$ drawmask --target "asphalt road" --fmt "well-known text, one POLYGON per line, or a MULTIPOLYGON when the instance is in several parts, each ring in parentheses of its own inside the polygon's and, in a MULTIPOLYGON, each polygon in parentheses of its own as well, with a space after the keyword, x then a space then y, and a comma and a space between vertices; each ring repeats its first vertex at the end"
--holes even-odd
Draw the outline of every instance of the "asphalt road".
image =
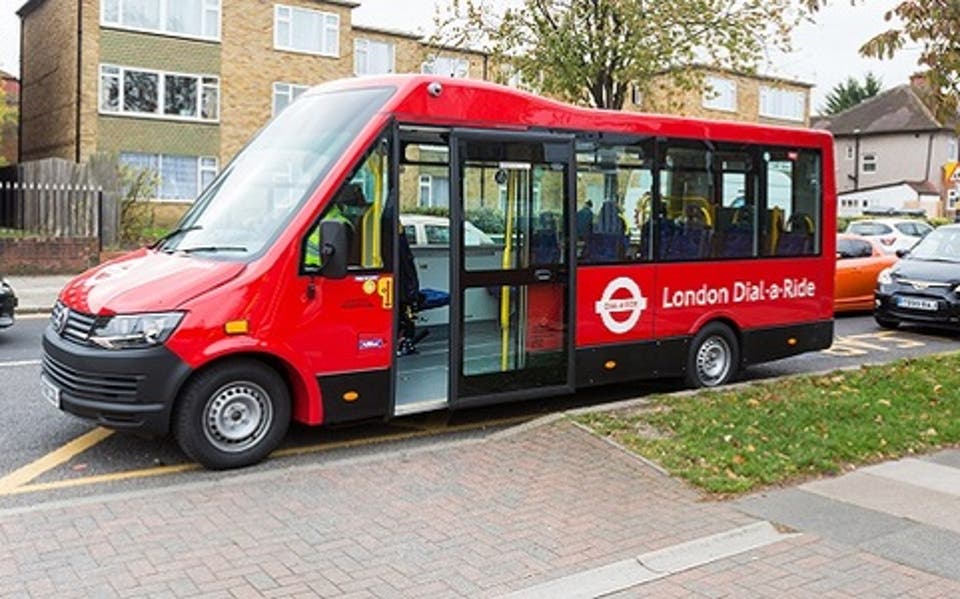
MULTIPOLYGON (((40 337, 47 322, 46 318, 22 318, 13 328, 0 331, 0 480, 0 508, 111 492, 147 489, 186 482, 213 480, 238 474, 197 471, 170 439, 147 440, 127 435, 110 434, 55 409, 40 398, 40 337)), ((401 452, 420 446, 480 435, 557 410, 635 397, 677 388, 672 382, 613 386, 581 393, 573 397, 555 398, 453 413, 441 412, 398 419, 389 425, 361 425, 336 429, 293 426, 279 456, 243 472, 282 468, 310 461, 352 459, 387 451, 401 452)), ((795 357, 748 369, 743 379, 760 379, 891 361, 899 358, 956 350, 958 337, 940 332, 909 328, 891 332, 879 329, 868 314, 839 318, 836 323, 837 340, 830 350, 795 357)))

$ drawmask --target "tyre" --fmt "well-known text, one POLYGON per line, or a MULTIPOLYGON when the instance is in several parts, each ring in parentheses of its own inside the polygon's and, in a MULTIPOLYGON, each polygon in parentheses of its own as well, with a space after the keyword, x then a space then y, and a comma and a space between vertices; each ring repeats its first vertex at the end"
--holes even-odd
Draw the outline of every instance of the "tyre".
POLYGON ((739 368, 739 350, 737 340, 730 328, 720 323, 710 323, 701 329, 694 338, 691 344, 687 363, 685 380, 687 385, 694 388, 719 386, 732 380, 739 368))
POLYGON ((174 434, 183 452, 206 468, 215 470, 241 467, 258 463, 279 445, 287 431, 291 416, 290 394, 284 381, 275 370, 260 362, 249 359, 238 359, 214 365, 189 382, 180 396, 174 423, 174 434))
POLYGON ((874 317, 876 322, 881 328, 888 329, 897 329, 900 324, 898 320, 894 319, 885 318, 879 315, 875 314, 874 317))

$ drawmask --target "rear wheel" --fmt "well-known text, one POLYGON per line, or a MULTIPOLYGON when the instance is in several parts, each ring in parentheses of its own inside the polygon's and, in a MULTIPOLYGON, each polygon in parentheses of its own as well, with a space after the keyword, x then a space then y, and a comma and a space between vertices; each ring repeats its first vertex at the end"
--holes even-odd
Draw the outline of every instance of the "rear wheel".
POLYGON ((279 445, 287 431, 291 413, 289 392, 282 378, 271 368, 258 361, 247 359, 237 359, 215 365, 192 380, 181 395, 174 425, 175 436, 180 446, 187 455, 208 469, 225 469, 246 466, 259 462, 279 445))
POLYGON ((738 369, 739 361, 739 350, 737 340, 730 328, 720 323, 710 323, 699 331, 691 344, 688 359, 685 379, 688 386, 696 388, 703 387, 715 387, 726 383, 733 379, 738 369))

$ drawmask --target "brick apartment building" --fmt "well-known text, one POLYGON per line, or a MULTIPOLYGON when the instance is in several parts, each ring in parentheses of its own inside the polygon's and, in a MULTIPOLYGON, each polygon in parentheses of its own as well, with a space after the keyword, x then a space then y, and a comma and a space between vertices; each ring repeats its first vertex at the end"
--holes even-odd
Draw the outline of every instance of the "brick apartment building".
POLYGON ((413 34, 353 25, 350 13, 359 4, 343 0, 288 0, 265 2, 258 0, 29 0, 18 12, 22 20, 21 161, 55 157, 82 162, 98 151, 116 152, 124 163, 156 169, 160 177, 160 198, 191 200, 267 121, 309 87, 328 80, 358 75, 421 71, 482 78, 486 76, 486 57, 483 53, 430 47, 413 34))
POLYGON ((751 75, 701 66, 702 89, 679 90, 669 74, 663 74, 656 78, 647 94, 641 94, 635 91, 625 104, 625 109, 655 112, 674 113, 703 118, 744 121, 785 126, 810 127, 810 93, 812 84, 788 79, 758 75, 751 75))
MULTIPOLYGON (((116 152, 124 163, 156 170, 160 177, 159 198, 169 200, 192 200, 260 127, 309 87, 328 80, 366 74, 425 72, 492 80, 487 54, 427 45, 418 35, 352 24, 352 10, 360 4, 344 0, 28 0, 18 12, 22 19, 20 161, 54 157, 83 162, 99 151, 116 152)), ((700 116, 805 125, 810 85, 715 72, 706 80, 721 92, 715 101, 702 94, 671 91, 666 80, 659 93, 675 101, 659 104, 639 101, 624 107, 629 110, 655 110, 700 116)), ((439 190, 442 180, 429 184, 439 190)))

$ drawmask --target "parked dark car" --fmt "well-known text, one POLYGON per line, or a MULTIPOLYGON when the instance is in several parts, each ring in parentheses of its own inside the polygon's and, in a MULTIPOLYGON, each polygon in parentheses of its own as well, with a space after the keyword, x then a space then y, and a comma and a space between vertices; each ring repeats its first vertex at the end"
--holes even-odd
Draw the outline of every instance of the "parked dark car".
POLYGON ((14 324, 14 311, 18 302, 17 298, 12 287, 3 277, 0 277, 0 329, 9 327, 14 324))
POLYGON ((902 259, 897 264, 879 273, 875 297, 875 318, 880 327, 895 328, 901 323, 912 323, 943 327, 960 330, 960 225, 952 224, 939 227, 921 240, 909 251, 898 252, 902 259))

